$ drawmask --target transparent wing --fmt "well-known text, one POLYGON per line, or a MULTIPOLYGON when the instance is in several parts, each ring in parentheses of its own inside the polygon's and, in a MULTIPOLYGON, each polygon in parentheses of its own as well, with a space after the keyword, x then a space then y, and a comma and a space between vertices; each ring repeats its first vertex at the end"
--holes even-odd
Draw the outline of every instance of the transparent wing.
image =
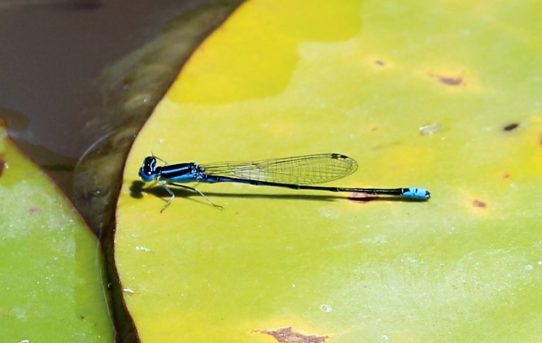
POLYGON ((306 185, 323 183, 339 179, 354 173, 357 169, 357 162, 353 159, 345 155, 334 153, 329 153, 325 154, 317 154, 265 160, 248 162, 224 162, 200 165, 208 175, 221 176, 251 180, 284 183, 292 183, 306 185))

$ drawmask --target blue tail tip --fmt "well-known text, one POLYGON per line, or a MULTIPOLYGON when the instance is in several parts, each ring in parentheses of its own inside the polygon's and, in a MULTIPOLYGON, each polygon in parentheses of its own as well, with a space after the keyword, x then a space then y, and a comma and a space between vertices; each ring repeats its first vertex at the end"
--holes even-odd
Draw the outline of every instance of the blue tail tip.
POLYGON ((425 188, 415 187, 404 188, 402 195, 403 196, 407 198, 418 200, 426 200, 430 199, 431 195, 431 194, 429 190, 425 188))

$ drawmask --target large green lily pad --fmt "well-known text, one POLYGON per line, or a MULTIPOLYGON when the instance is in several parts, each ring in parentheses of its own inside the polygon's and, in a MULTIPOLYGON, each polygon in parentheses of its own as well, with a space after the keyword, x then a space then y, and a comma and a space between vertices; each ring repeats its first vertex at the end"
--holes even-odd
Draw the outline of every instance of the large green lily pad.
POLYGON ((537 14, 542 10, 540 2, 382 1, 297 1, 255 0, 246 3, 196 51, 137 138, 128 157, 118 207, 115 258, 127 305, 142 341, 246 342, 475 341, 539 341, 541 334, 542 239, 540 189, 542 185, 542 64, 537 14), (160 187, 137 193, 138 170, 144 157, 153 153, 169 162, 193 161, 251 160, 324 152, 341 152, 358 159, 360 171, 335 185, 389 187, 413 185, 429 187, 434 197, 427 203, 387 201, 361 202, 323 194, 229 184, 197 185, 200 190, 225 209, 217 210, 198 195, 182 191, 163 214, 160 187))

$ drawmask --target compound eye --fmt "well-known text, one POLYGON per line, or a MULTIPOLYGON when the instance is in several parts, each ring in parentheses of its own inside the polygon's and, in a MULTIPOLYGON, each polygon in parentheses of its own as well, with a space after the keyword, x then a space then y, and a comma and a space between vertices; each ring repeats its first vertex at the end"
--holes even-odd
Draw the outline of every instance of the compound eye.
POLYGON ((149 166, 152 168, 154 168, 156 165, 156 158, 149 156, 150 157, 146 157, 144 161, 144 165, 149 166))
POLYGON ((156 167, 156 159, 153 157, 146 157, 143 163, 143 170, 145 173, 150 175, 155 169, 156 167))

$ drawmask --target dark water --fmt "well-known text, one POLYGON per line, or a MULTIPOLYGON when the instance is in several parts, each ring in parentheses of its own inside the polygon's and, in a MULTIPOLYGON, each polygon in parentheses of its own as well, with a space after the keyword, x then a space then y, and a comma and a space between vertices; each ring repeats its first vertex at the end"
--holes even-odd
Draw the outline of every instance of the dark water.
POLYGON ((72 176, 70 172, 81 155, 101 134, 96 127, 89 125, 100 113, 99 107, 104 101, 104 93, 96 84, 104 69, 158 35, 166 23, 176 16, 214 1, 192 0, 73 0, 0 0, 0 117, 8 122, 10 133, 24 152, 46 169, 69 196, 72 192, 72 176))

